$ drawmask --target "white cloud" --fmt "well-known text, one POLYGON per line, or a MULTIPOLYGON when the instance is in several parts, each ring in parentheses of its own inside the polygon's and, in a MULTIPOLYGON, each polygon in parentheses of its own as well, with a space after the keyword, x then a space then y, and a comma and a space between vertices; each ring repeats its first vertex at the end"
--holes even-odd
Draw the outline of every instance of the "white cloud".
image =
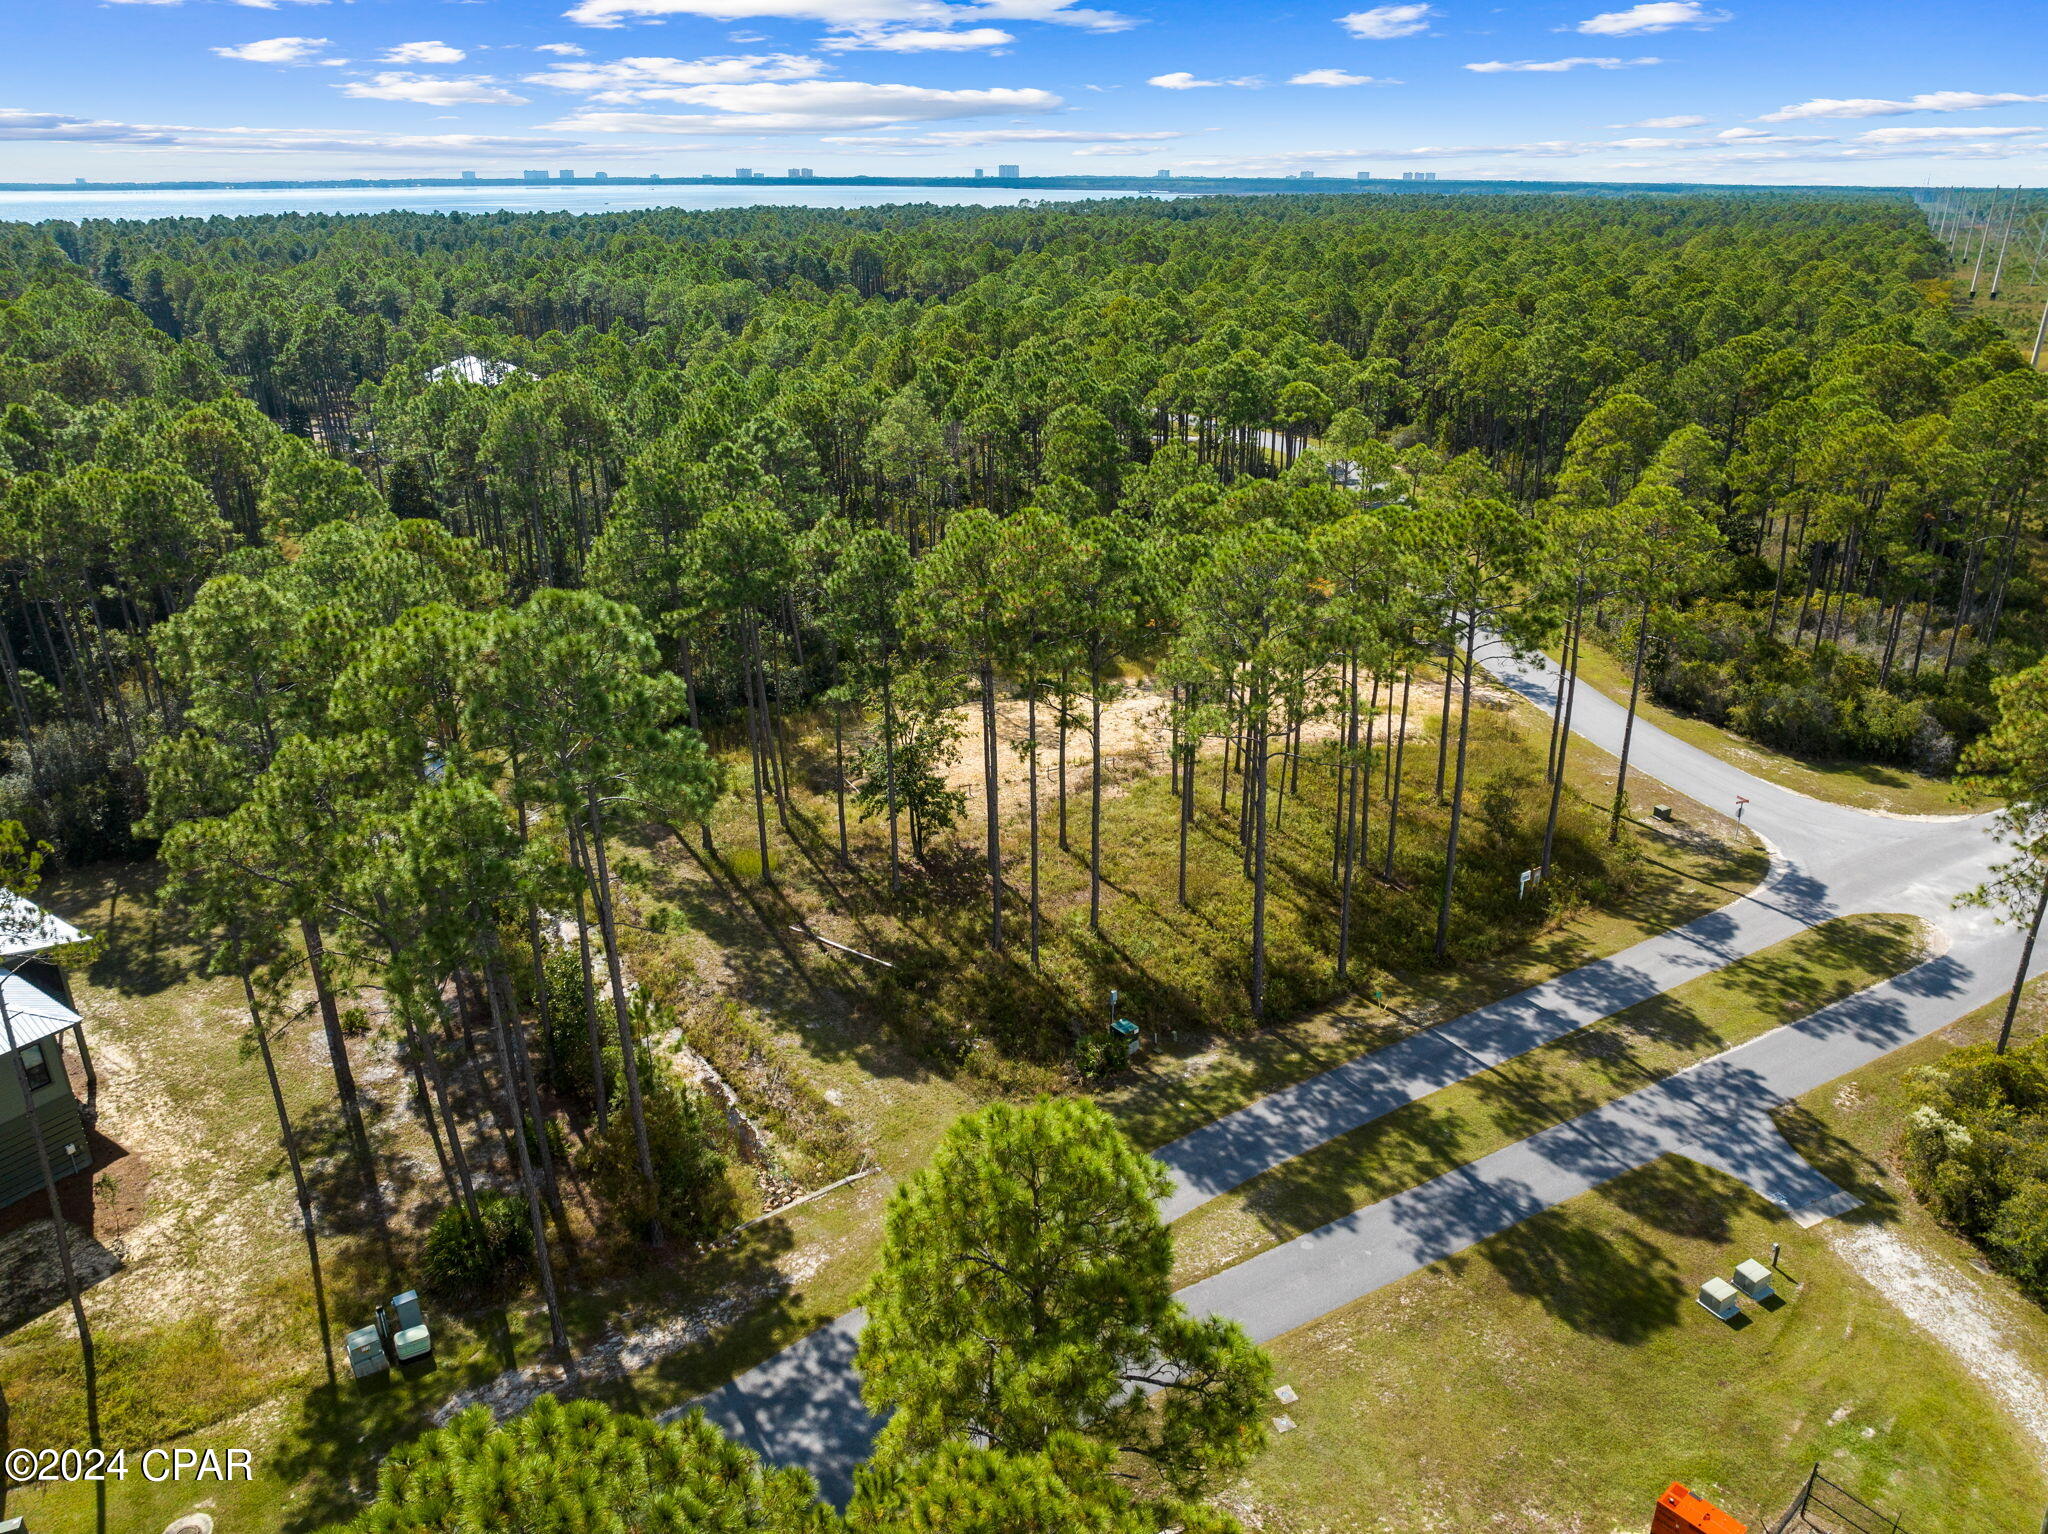
POLYGON ((1082 7, 1073 0, 978 0, 971 5, 942 0, 581 0, 565 14, 570 20, 592 27, 616 27, 633 20, 692 15, 722 22, 807 21, 850 32, 893 27, 950 28, 964 24, 1010 21, 1034 21, 1098 31, 1121 31, 1137 24, 1133 19, 1111 11, 1082 7))
POLYGON ((233 47, 215 47, 212 51, 221 57, 249 62, 279 65, 301 65, 313 62, 319 51, 329 46, 329 40, 324 38, 286 36, 260 40, 233 47))
POLYGON ((1077 148, 1070 152, 1076 156, 1088 157, 1111 156, 1153 156, 1155 151, 1149 147, 1109 144, 1077 148))
POLYGON ((1681 27, 1705 28, 1731 20, 1732 12, 1710 11, 1697 0, 1652 0, 1621 11, 1601 13, 1579 23, 1573 30, 1586 35, 1623 36, 1659 33, 1681 27))
MULTIPOLYGON (((170 142, 165 130, 98 119, 87 119, 64 114, 32 112, 18 109, 0 109, 0 141, 18 142, 25 141, 126 143, 170 142)), ((122 0, 122 3, 139 3, 139 0, 122 0)))
POLYGON ((547 127, 607 133, 702 133, 707 134, 798 133, 883 127, 891 124, 1050 111, 1066 104, 1058 95, 1039 89, 982 89, 952 90, 889 84, 814 80, 794 83, 725 84, 678 87, 663 93, 664 98, 711 108, 716 115, 581 111, 547 127))
POLYGON ((1150 77, 1146 83, 1159 88, 1178 91, 1183 90, 1231 87, 1255 89, 1263 85, 1263 78, 1256 76, 1249 76, 1224 79, 1201 79, 1186 71, 1178 71, 1150 77))
POLYGON ((1734 127, 1721 131, 1713 137, 1715 141, 1758 144, 1803 143, 1818 143, 1831 142, 1824 136, 1808 136, 1776 134, 1750 127, 1734 127))
POLYGON ((578 45, 563 43, 548 43, 535 46, 535 51, 542 52, 564 57, 586 57, 586 50, 578 45))
POLYGON ((564 64, 522 77, 526 83, 589 95, 606 103, 625 103, 638 100, 684 100, 675 87, 811 79, 823 74, 826 66, 819 60, 798 54, 716 56, 692 60, 655 56, 628 57, 606 63, 564 64))
POLYGON ((1036 129, 951 130, 914 134, 875 134, 826 137, 827 143, 868 148, 953 148, 1015 143, 1074 143, 1081 144, 1167 141, 1186 136, 1177 131, 1149 131, 1145 132, 1036 129))
POLYGON ((872 50, 896 52, 952 52, 999 48, 1014 42, 1014 35, 997 28, 982 27, 959 30, 922 28, 863 28, 828 37, 819 45, 830 51, 872 50))
POLYGON ((1325 68, 1308 71, 1291 77, 1287 83, 1295 85, 1326 87, 1344 87, 1377 84, 1399 83, 1369 76, 1354 74, 1335 68, 1325 68))
POLYGON ((1855 142, 1891 145, 1973 139, 2004 138, 2044 134, 2048 129, 2038 126, 1992 126, 1942 125, 1892 127, 1869 130, 1855 136, 1855 142))
POLYGON ((1425 32, 1429 24, 1429 18, 1437 13, 1431 4, 1397 4, 1381 6, 1337 17, 1338 24, 1359 38, 1369 40, 1390 40, 1425 32))
POLYGON ((1633 122, 1607 125, 1619 129, 1635 128, 1676 129, 1700 126, 1708 123, 1713 119, 1700 115, 1677 115, 1645 119, 1633 122))
POLYGON ((351 97, 443 106, 521 104, 529 100, 496 84, 487 76, 452 79, 420 75, 401 71, 384 71, 372 75, 368 81, 355 81, 336 87, 351 97))
POLYGON ((461 62, 468 56, 464 51, 440 41, 429 40, 397 44, 382 56, 380 61, 397 64, 441 64, 461 62))
POLYGON ((1661 58, 1645 57, 1626 59, 1611 57, 1568 57, 1549 61, 1530 60, 1473 62, 1462 66, 1468 71, 1491 74, 1515 72, 1562 73, 1581 68, 1612 70, 1662 64, 1661 58))
MULTIPOLYGON (((589 153, 600 146, 550 137, 461 134, 395 135, 326 130, 138 124, 0 108, 0 141, 94 143, 150 150, 205 150, 238 153, 297 153, 393 155, 418 159, 460 158, 474 161, 495 155, 556 157, 589 153)), ((611 155, 643 153, 606 144, 604 153, 611 155)), ((674 145, 643 152, 671 153, 674 145)))
POLYGON ((2048 94, 1994 93, 1942 91, 1921 93, 1905 99, 1863 98, 1817 98, 1762 115, 1758 120, 1767 122, 1902 115, 1907 113, 1976 110, 2004 105, 2048 102, 2048 94))

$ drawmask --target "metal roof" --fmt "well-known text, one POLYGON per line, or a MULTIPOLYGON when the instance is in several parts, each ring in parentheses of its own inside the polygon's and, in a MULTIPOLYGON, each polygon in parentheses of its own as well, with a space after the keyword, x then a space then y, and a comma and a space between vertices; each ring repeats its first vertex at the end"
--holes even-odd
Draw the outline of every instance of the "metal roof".
POLYGON ((8 973, 0 983, 0 1005, 5 1011, 5 1027, 0 1029, 0 1054, 9 1053, 8 1041, 11 1036, 13 1049, 59 1034, 79 1021, 79 1014, 17 975, 8 973))
POLYGON ((29 900, 0 887, 0 958, 19 956, 82 941, 84 936, 79 930, 29 900))
POLYGON ((495 385, 524 370, 508 362, 483 358, 472 354, 458 358, 428 371, 426 377, 429 382, 438 382, 448 378, 457 378, 475 384, 495 385))

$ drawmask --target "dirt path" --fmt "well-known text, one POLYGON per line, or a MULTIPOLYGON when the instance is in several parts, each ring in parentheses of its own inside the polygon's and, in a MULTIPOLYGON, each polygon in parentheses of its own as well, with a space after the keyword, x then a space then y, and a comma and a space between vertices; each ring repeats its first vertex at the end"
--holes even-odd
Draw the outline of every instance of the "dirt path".
POLYGON ((1928 1258, 1892 1231, 1873 1227, 1834 1228, 1829 1231, 1829 1243, 1844 1260, 1894 1304, 1912 1322, 1938 1341, 1974 1374, 2048 1454, 2048 1382, 2021 1360, 2007 1338, 1995 1303, 1979 1284, 1928 1258))

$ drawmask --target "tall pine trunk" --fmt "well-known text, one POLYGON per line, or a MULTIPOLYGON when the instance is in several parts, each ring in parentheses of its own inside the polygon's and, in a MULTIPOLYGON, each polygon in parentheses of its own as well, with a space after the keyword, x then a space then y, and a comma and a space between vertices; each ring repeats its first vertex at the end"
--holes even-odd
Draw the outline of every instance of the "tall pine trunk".
POLYGON ((1404 667, 1403 676, 1400 730, 1392 752, 1389 767, 1391 787, 1383 877, 1390 883, 1395 881, 1395 857, 1404 769, 1405 749, 1410 713, 1410 690, 1412 682, 1412 666, 1404 667))
POLYGON ((279 1127, 280 1141, 287 1158, 309 1256, 309 1268, 329 1385, 336 1383, 330 1323, 324 1289, 311 1196, 304 1175, 293 1130, 270 1045, 269 1036, 248 970, 242 969, 241 978, 252 1029, 257 1042, 279 1127))
POLYGON ((1192 731, 1193 712, 1197 701, 1197 685, 1189 682, 1184 697, 1189 722, 1181 729, 1181 749, 1184 753, 1181 775, 1177 820, 1178 854, 1177 903, 1184 910, 1187 906, 1187 856, 1189 831, 1194 814, 1195 774, 1200 739, 1192 731))
MULTIPOLYGON (((574 893, 574 917, 577 930, 587 1041, 591 1059, 595 1112, 600 1135, 609 1127, 609 1095, 602 1056, 602 1031, 598 1014, 588 922, 582 881, 577 881, 574 893)), ((592 878, 586 846, 576 816, 567 817, 572 864, 585 880, 592 878)))
POLYGON ((516 1165, 526 1202, 539 1279, 549 1318, 552 1344, 557 1355, 567 1357, 568 1344, 556 1288, 540 1192, 529 1154, 518 1088, 519 1074, 512 1047, 509 1042, 500 991, 496 955, 486 959, 485 985, 502 1086, 513 1129, 516 1165))
POLYGON ((658 1211, 659 1189, 653 1169, 635 1047, 629 1017, 611 895, 603 823, 594 785, 585 783, 586 810, 596 871, 595 893, 621 1051, 623 1073, 627 1086, 629 1112, 640 1170, 656 1202, 651 1236, 657 1246, 665 1239, 658 1211))
POLYGON ((1582 606, 1575 600, 1574 615, 1567 634, 1567 643, 1561 650, 1559 688, 1562 711, 1556 760, 1547 812, 1539 881, 1547 879, 1552 865, 1555 835, 1561 809, 1561 801, 1566 777, 1571 725, 1575 704, 1580 646, 1582 642, 1580 617, 1582 606))
POLYGON ((1090 886, 1089 920, 1091 931, 1100 931, 1101 844, 1101 795, 1103 766, 1101 727, 1102 664, 1099 645, 1091 651, 1091 706, 1090 729, 1091 752, 1090 795, 1090 848, 1089 852, 1090 886))
POLYGON ((1000 953, 1003 947, 1002 906, 1002 870, 999 831, 998 766, 996 739, 995 675, 992 661, 984 660, 981 669, 981 704, 983 735, 983 763, 987 862, 990 881, 991 915, 990 941, 992 949, 1000 953))
POLYGON ((1639 630, 1631 671, 1631 691, 1617 773, 1616 790, 1610 825, 1610 842, 1618 842, 1626 801, 1626 781, 1631 751, 1633 727, 1637 714, 1644 658, 1647 640, 1649 603, 1645 600, 1639 618, 1639 630))
POLYGON ((890 885, 892 896, 900 891, 900 843, 898 798, 896 793, 894 723, 892 692, 892 673, 885 660, 882 680, 885 789, 889 835, 890 885))
POLYGON ((1451 900, 1454 886, 1462 818, 1463 792, 1467 769, 1471 692, 1477 611, 1469 617, 1466 633, 1455 778, 1451 796, 1444 879, 1441 893, 1434 947, 1435 956, 1440 960, 1447 955, 1451 900))
POLYGON ((1027 749, 1030 877, 1030 924, 1029 941, 1031 964, 1037 969, 1040 959, 1040 869, 1039 790, 1036 752, 1038 744, 1037 686, 1034 679, 1027 694, 1027 749))
POLYGON ((1255 1024, 1263 1022, 1266 984, 1266 950, 1265 937, 1267 882, 1266 855, 1267 851, 1266 812, 1268 774, 1264 714, 1269 705, 1262 695, 1258 701, 1259 717, 1249 730, 1251 750, 1246 785, 1254 819, 1252 860, 1253 864, 1252 1013, 1255 1024))

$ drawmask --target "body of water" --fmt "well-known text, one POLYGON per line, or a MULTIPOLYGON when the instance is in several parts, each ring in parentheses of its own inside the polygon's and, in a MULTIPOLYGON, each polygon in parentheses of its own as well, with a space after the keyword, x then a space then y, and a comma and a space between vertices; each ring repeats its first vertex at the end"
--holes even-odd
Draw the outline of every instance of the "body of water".
POLYGON ((1017 189, 1001 187, 781 185, 760 188, 732 185, 609 186, 592 183, 538 184, 507 187, 165 190, 49 192, 0 191, 0 221, 21 221, 236 216, 289 213, 368 213, 390 211, 490 213, 499 211, 594 213, 658 207, 692 210, 718 210, 768 205, 822 208, 851 208, 910 203, 999 206, 1118 197, 1174 197, 1173 192, 1017 189))

